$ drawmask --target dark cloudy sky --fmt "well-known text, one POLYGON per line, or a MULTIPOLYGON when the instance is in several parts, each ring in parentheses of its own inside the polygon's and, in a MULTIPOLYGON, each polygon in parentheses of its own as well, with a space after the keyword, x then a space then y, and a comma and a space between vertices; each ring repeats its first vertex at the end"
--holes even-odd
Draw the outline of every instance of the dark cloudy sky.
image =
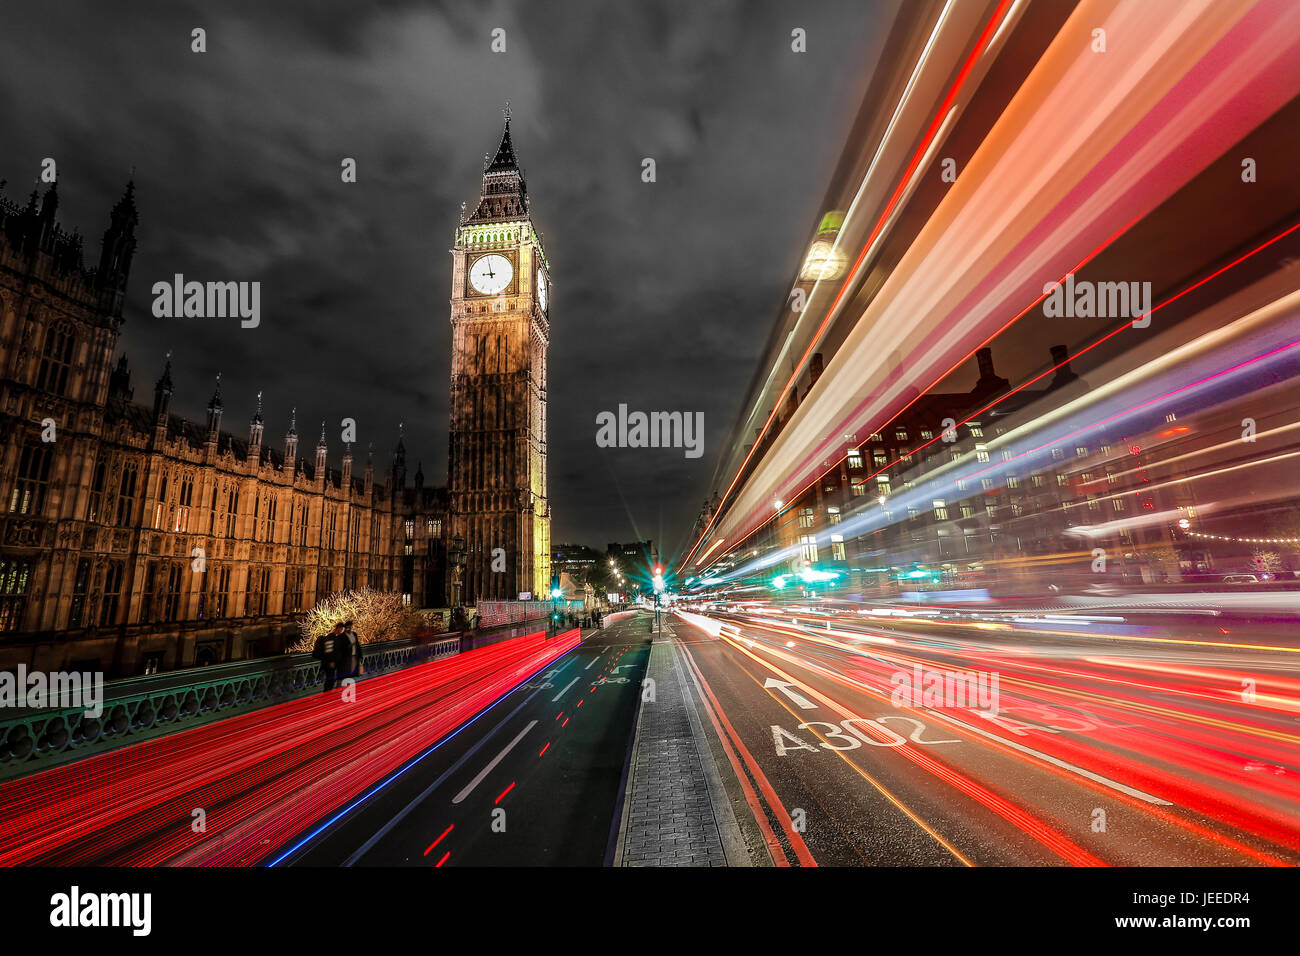
POLYGON ((553 540, 593 544, 650 537, 670 551, 684 542, 764 342, 818 214, 819 201, 893 14, 895 2, 571 2, 59 3, 5 1, 0 36, 0 175, 9 197, 24 202, 47 155, 58 162, 61 221, 87 236, 87 266, 95 263, 108 212, 134 166, 141 221, 121 346, 131 361, 137 400, 149 401, 165 352, 172 348, 177 411, 201 420, 217 371, 222 372, 227 428, 241 434, 261 388, 268 435, 279 444, 294 405, 305 444, 314 445, 321 419, 329 420, 331 462, 341 458, 338 421, 357 419, 361 448, 374 441, 377 468, 388 468, 399 420, 406 420, 411 469, 421 459, 429 484, 446 480, 451 242, 461 203, 477 199, 483 152, 496 150, 505 101, 514 108, 513 137, 553 269, 550 411, 553 540), (623 402, 634 409, 704 411, 705 455, 692 461, 672 449, 606 450, 595 447, 595 414, 623 402), (235 319, 155 319, 149 287, 177 272, 198 280, 261 280, 262 326, 245 331, 235 319), (341 158, 356 157, 359 183, 340 183, 341 158), (190 52, 190 30, 207 30, 208 53, 190 52), (807 29, 807 54, 790 52, 792 28, 807 29), (656 158, 658 182, 640 181, 642 158, 656 158), (506 29, 507 53, 490 52, 491 31, 506 29))

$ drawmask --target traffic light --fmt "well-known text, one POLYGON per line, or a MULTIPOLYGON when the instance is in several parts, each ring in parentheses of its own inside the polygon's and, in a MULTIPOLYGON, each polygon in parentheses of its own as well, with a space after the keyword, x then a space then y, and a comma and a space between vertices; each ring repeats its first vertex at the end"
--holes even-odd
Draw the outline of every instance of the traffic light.
POLYGON ((658 577, 662 576, 664 570, 662 566, 656 565, 654 569, 654 576, 658 577))

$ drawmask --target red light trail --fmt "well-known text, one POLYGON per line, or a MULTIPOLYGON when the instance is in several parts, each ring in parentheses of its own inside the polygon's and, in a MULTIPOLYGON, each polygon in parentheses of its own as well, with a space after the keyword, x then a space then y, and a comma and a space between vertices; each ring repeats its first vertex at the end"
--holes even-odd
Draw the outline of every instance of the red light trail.
POLYGON ((369 787, 382 780, 536 672, 581 643, 576 629, 549 640, 538 633, 357 683, 354 703, 318 694, 118 750, 0 785, 0 865, 109 865, 246 865, 256 863, 369 787), (203 810, 204 832, 190 829, 197 810, 203 810))
MULTIPOLYGON (((858 269, 907 188, 913 174, 941 126, 973 66, 1011 5, 1012 0, 1001 1, 962 66, 947 95, 935 113, 931 123, 884 209, 847 274, 846 278, 817 330, 773 404, 773 409, 755 437, 753 445, 721 499, 723 505, 734 489, 750 460, 760 447, 762 439, 782 407, 786 396, 795 384, 835 315, 840 303, 848 291, 858 269)), ((685 560, 689 562, 721 513, 721 507, 712 517, 685 560)))

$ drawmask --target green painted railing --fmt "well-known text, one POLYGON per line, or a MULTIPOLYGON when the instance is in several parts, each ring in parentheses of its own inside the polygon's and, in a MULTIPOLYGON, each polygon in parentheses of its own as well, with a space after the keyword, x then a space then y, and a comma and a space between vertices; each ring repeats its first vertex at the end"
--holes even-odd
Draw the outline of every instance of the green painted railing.
MULTIPOLYGON (((106 684, 102 715, 91 719, 81 707, 0 712, 0 779, 10 778, 76 759, 310 694, 319 689, 323 681, 319 663, 307 652, 117 680, 106 684)), ((429 641, 405 640, 365 645, 365 673, 361 679, 460 653, 462 638, 458 635, 429 641)))

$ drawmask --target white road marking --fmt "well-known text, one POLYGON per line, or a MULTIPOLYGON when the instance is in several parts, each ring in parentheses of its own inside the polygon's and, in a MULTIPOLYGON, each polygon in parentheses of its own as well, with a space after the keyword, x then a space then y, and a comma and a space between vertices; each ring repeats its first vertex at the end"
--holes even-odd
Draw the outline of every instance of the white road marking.
POLYGON ((534 719, 481 770, 465 788, 453 798, 453 804, 457 804, 463 801, 476 787, 522 739, 538 722, 534 719))
POLYGON ((588 669, 600 660, 607 651, 603 650, 584 668, 584 671, 588 669))
POLYGON ((817 705, 792 689, 794 685, 789 682, 779 681, 770 677, 763 685, 765 689, 777 688, 801 709, 816 709, 817 705))
POLYGON ((942 713, 931 711, 937 718, 957 725, 972 732, 1003 744, 1079 775, 1146 802, 1157 805, 1172 806, 1171 802, 1128 786, 1048 754, 1035 750, 1017 742, 1000 736, 955 718, 946 712, 942 713))
POLYGON ((558 693, 552 700, 552 702, 558 701, 564 694, 571 687, 577 682, 579 678, 575 676, 575 678, 558 693))

